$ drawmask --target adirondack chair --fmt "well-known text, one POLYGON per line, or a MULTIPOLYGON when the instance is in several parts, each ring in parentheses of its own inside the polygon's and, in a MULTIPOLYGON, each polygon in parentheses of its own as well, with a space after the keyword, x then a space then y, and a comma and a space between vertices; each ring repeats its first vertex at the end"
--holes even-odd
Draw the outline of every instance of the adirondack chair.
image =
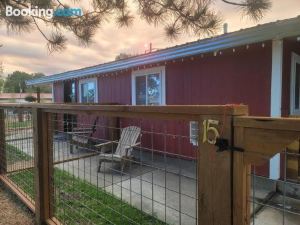
POLYGON ((101 148, 107 145, 112 145, 110 144, 116 143, 117 145, 116 151, 111 153, 100 153, 99 157, 99 161, 98 172, 100 172, 102 162, 119 162, 121 166, 121 171, 123 172, 127 159, 131 157, 133 147, 138 146, 140 143, 137 142, 138 138, 139 137, 141 132, 141 128, 134 126, 128 126, 130 127, 123 128, 121 134, 120 140, 118 141, 112 141, 96 145, 94 147, 101 148))
POLYGON ((99 117, 97 117, 94 122, 92 127, 91 128, 85 127, 80 127, 74 128, 73 127, 72 132, 67 132, 68 136, 69 134, 70 146, 70 153, 73 154, 74 152, 74 146, 76 146, 76 148, 80 147, 84 147, 88 146, 91 140, 92 135, 94 134, 96 130, 96 126, 99 119, 99 117))

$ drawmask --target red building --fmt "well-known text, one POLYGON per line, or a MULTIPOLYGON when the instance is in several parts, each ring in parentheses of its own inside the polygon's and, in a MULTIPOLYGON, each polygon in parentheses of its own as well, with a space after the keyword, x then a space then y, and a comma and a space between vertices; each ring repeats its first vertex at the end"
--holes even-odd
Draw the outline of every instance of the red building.
MULTIPOLYGON (((300 114, 300 17, 274 22, 210 38, 126 59, 103 64, 28 81, 27 85, 53 84, 54 102, 59 103, 69 102, 92 103, 114 102, 125 105, 190 105, 243 104, 249 105, 250 115, 261 116, 287 116, 300 114)), ((275 156, 263 173, 274 179, 278 179, 280 175, 279 162, 281 156, 275 156)), ((189 157, 194 157, 195 140, 191 138, 190 142, 184 143, 184 156, 189 157)), ((175 144, 169 141, 171 152, 176 152, 175 144)), ((180 127, 169 124, 169 129, 181 129, 180 127)), ((191 131, 182 125, 182 132, 188 133, 191 131)), ((159 124, 147 121, 153 125, 159 130, 159 124)))

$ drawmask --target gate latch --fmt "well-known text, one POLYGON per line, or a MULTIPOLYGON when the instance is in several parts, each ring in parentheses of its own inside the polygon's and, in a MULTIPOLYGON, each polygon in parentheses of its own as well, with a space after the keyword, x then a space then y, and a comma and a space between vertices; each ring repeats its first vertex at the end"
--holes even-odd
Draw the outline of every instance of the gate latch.
POLYGON ((229 143, 228 139, 218 138, 216 140, 215 146, 219 147, 218 148, 217 152, 232 151, 244 152, 244 149, 238 147, 230 146, 229 147, 229 143))

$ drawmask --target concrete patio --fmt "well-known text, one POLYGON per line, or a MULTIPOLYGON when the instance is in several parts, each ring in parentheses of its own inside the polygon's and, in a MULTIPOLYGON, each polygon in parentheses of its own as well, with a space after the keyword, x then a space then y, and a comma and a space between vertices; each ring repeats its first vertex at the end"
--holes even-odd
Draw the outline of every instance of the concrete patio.
MULTIPOLYGON (((98 164, 98 156, 89 157, 84 159, 75 160, 58 164, 55 166, 69 173, 110 193, 137 208, 170 224, 174 224, 192 225, 197 223, 197 205, 196 162, 157 155, 148 152, 135 150, 133 153, 136 161, 129 164, 121 174, 119 164, 111 163, 103 163, 100 174, 97 172, 98 164)), ((261 178, 255 178, 255 191, 251 190, 251 194, 255 193, 255 201, 263 204, 251 204, 251 211, 256 208, 256 212, 251 224, 255 225, 300 225, 300 184, 286 185, 286 195, 292 197, 287 197, 283 201, 283 196, 280 192, 282 188, 274 181, 261 178), (267 203, 263 203, 264 199, 275 190, 279 190, 279 192, 271 196, 267 203)), ((70 155, 70 146, 64 138, 57 138, 54 142, 54 161, 60 161, 83 156, 90 154, 84 149, 79 149, 70 155)), ((24 152, 33 156, 33 152, 32 139, 27 139, 10 142, 24 152)), ((12 138, 22 138, 17 135, 12 138)), ((253 200, 252 196, 249 200, 253 200)))

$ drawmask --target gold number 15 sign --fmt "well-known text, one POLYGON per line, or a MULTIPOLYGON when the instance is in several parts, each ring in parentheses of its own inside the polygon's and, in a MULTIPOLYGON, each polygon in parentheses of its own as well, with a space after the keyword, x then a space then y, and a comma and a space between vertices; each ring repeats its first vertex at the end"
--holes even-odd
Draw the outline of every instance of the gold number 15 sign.
POLYGON ((203 143, 208 143, 213 145, 215 144, 217 139, 220 135, 218 129, 214 126, 218 126, 219 125, 219 121, 215 120, 208 119, 203 121, 203 131, 204 129, 203 136, 203 143), (209 138, 208 134, 211 133, 210 137, 209 138))

